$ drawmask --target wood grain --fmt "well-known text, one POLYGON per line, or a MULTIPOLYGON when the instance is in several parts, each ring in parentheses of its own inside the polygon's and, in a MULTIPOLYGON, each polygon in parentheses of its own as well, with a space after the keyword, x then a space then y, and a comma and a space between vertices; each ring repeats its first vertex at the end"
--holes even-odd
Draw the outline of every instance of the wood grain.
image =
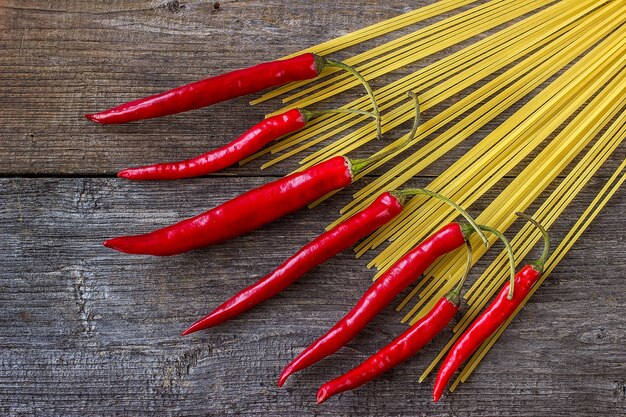
MULTIPOLYGON (((416 357, 372 383, 316 407, 315 392, 322 383, 357 364, 406 328, 390 307, 353 342, 328 359, 292 378, 283 390, 275 386, 283 366, 346 312, 370 283, 365 259, 357 260, 348 251, 313 271, 280 295, 219 328, 182 338, 179 332, 243 286, 261 276, 323 230, 361 184, 357 184, 316 209, 293 214, 251 234, 221 245, 176 257, 160 258, 122 255, 100 246, 104 238, 147 231, 202 211, 295 168, 296 159, 259 172, 260 161, 203 179, 164 183, 130 183, 112 177, 121 168, 147 162, 187 157, 225 142, 277 104, 273 102, 250 108, 244 98, 178 116, 122 126, 99 127, 86 122, 81 114, 213 74, 281 56, 431 2, 361 1, 358 8, 350 1, 201 1, 100 1, 3 0, 0 7, 0 229, 0 414, 11 416, 102 416, 116 415, 215 416, 374 415, 409 416, 626 416, 626 283, 625 221, 626 199, 620 190, 467 382, 436 406, 430 401, 431 377, 421 386, 416 379, 446 341, 440 337, 416 357)), ((554 238, 560 240, 626 153, 623 146, 555 225, 554 238)), ((503 119, 496 120, 414 180, 416 186, 433 177, 503 119)), ((506 183, 501 184, 470 209, 478 213, 506 183)), ((338 104, 361 91, 338 97, 338 104)), ((422 66, 439 57, 432 56, 417 65, 422 66)), ((382 85, 390 80, 382 78, 373 84, 382 85)))

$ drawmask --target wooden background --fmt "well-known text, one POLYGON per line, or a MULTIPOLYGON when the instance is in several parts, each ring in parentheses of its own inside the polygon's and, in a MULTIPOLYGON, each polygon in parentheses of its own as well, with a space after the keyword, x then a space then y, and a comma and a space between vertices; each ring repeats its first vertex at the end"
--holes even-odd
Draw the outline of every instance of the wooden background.
MULTIPOLYGON (((295 158, 262 172, 259 161, 202 179, 163 183, 133 183, 114 178, 118 169, 145 163, 189 157, 226 142, 277 105, 276 101, 250 108, 244 98, 177 116, 120 126, 99 127, 84 120, 82 114, 218 73, 278 57, 415 8, 430 1, 316 1, 116 1, 1 0, 0 13, 0 414, 13 416, 186 415, 243 415, 276 416, 312 415, 565 416, 626 416, 626 274, 625 225, 626 199, 620 190, 467 382, 435 406, 430 399, 433 377, 420 386, 416 379, 447 338, 439 338, 416 357, 371 384, 316 406, 315 393, 320 384, 360 362, 405 329, 390 307, 355 340, 332 357, 292 378, 283 390, 276 387, 277 377, 285 364, 344 314, 369 284, 372 273, 348 251, 310 273, 279 296, 219 328, 182 338, 179 332, 243 286, 257 279, 318 233, 335 217, 355 186, 316 209, 301 211, 251 234, 222 245, 175 257, 161 258, 123 255, 100 246, 106 237, 147 231, 205 210, 244 191, 286 174, 296 166, 295 158)), ((626 153, 623 147, 554 228, 558 241, 626 153)), ((494 127, 492 123, 417 179, 414 184, 424 184, 494 127)), ((434 56, 416 64, 411 71, 438 58, 434 56)), ((470 207, 476 214, 489 199, 470 207)), ((393 78, 373 81, 378 88, 393 78)), ((337 55, 353 54, 359 47, 337 55)))

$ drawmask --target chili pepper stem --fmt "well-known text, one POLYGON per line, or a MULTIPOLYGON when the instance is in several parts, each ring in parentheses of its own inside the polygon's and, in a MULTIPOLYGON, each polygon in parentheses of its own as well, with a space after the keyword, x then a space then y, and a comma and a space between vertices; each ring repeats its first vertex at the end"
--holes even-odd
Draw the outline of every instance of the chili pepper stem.
POLYGON ((490 246, 488 240, 481 229, 469 213, 452 200, 438 193, 424 189, 418 188, 411 188, 413 189, 408 189, 391 192, 395 195, 399 194, 403 194, 406 196, 420 195, 424 195, 438 199, 449 205, 458 211, 468 222, 472 226, 483 242, 486 247, 490 246))
POLYGON ((515 259, 512 247, 511 247, 510 243, 503 233, 502 233, 496 229, 483 225, 478 225, 481 229, 494 235, 503 242, 509 257, 510 263, 510 283, 509 292, 507 296, 508 301, 513 299, 515 280, 515 259))
POLYGON ((463 286, 469 275, 472 266, 473 254, 473 250, 471 244, 466 240, 467 254, 467 259, 466 268, 463 276, 457 285, 449 292, 445 296, 448 300, 458 306, 461 304, 461 291, 463 286))
POLYGON ((343 109, 321 110, 315 110, 299 109, 305 118, 306 122, 320 116, 330 114, 346 113, 364 115, 376 119, 379 117, 372 112, 364 110, 354 109, 343 109))
POLYGON ((407 140, 398 146, 396 146, 386 152, 363 159, 350 160, 353 174, 355 175, 367 167, 381 160, 407 145, 410 141, 414 138, 420 124, 421 118, 420 103, 416 94, 410 91, 406 94, 413 99, 415 103, 415 110, 416 114, 412 128, 408 136, 407 140))
POLYGON ((342 62, 323 58, 325 61, 325 66, 336 67, 344 70, 354 75, 363 85, 371 99, 372 103, 373 112, 377 117, 377 135, 380 140, 382 136, 381 117, 378 105, 376 100, 375 95, 370 85, 358 71, 354 68, 342 62))
POLYGON ((326 66, 328 60, 324 57, 320 55, 316 54, 312 54, 314 59, 314 64, 318 75, 321 74, 321 73, 326 66))
POLYGON ((545 228, 537 221, 530 216, 522 212, 515 212, 516 215, 523 218, 531 223, 539 229, 543 237, 544 242, 544 246, 542 254, 540 258, 531 265, 540 273, 543 274, 545 264, 548 258, 550 249, 550 239, 548 234, 545 228))
POLYGON ((474 227, 471 224, 463 222, 458 224, 461 226, 462 233, 465 238, 466 241, 470 239, 470 238, 476 231, 474 227))

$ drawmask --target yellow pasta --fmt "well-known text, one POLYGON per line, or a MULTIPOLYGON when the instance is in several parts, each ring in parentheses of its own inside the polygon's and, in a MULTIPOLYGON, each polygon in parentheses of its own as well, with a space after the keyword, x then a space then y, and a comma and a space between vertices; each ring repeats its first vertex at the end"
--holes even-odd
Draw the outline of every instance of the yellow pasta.
MULTIPOLYGON (((382 129, 385 134, 413 119, 413 104, 405 98, 407 90, 418 93, 422 112, 429 112, 414 139, 403 135, 377 152, 394 152, 354 177, 356 181, 394 160, 388 170, 354 193, 353 199, 341 209, 341 215, 330 228, 369 205, 383 191, 400 188, 494 120, 498 125, 424 187, 439 192, 467 208, 488 198, 489 191, 500 190, 476 219, 480 222, 505 232, 517 218, 513 212, 539 206, 533 216, 549 229, 607 160, 615 154, 626 135, 626 70, 626 3, 618 0, 491 0, 345 59, 371 81, 499 26, 499 30, 374 91, 382 113, 382 129), (443 103, 451 104, 431 115, 443 103)), ((300 161, 301 170, 337 154, 346 155, 376 140, 376 129, 365 116, 338 113, 317 118, 304 129, 281 140, 243 162, 268 154, 276 155, 262 165, 263 169, 328 141, 300 161)), ((378 268, 377 277, 438 227, 454 220, 456 213, 443 203, 418 196, 406 203, 402 214, 355 246, 357 258, 384 245, 367 266, 378 268)), ((465 254, 461 249, 436 262, 395 309, 404 313, 401 321, 413 324, 431 309, 438 299, 456 285, 464 270, 465 254)), ((507 257, 503 250, 464 294, 469 308, 453 330, 454 335, 419 378, 422 382, 507 279, 507 257)), ((473 2, 445 0, 305 50, 322 54, 331 53, 467 5, 473 2)), ((350 76, 329 71, 317 80, 294 83, 267 93, 254 103, 280 97, 291 106, 312 106, 358 85, 350 76)), ((544 275, 524 301, 524 304, 624 181, 624 161, 550 258, 544 275)), ((518 265, 541 239, 533 227, 525 224, 511 241, 518 265)), ((474 354, 451 387, 451 391, 467 379, 519 310, 474 354)), ((363 96, 344 104, 342 108, 368 108, 368 98, 363 96)), ((474 264, 487 252, 474 236, 474 264)))
MULTIPOLYGON (((526 25, 519 23, 512 26, 510 31, 495 34, 468 47, 432 65, 376 91, 377 97, 382 110, 404 99, 406 90, 415 89, 427 83, 429 79, 433 82, 441 81, 445 74, 470 66, 472 62, 481 62, 485 55, 495 55, 497 51, 507 50, 506 58, 512 55, 508 48, 517 37, 522 36, 537 25, 542 24, 551 19, 558 27, 570 21, 572 14, 581 10, 585 13, 591 10, 594 6, 595 2, 588 0, 580 3, 568 5, 558 4, 545 10, 530 18, 526 25), (392 104, 385 104, 390 100, 392 104)), ((323 140, 353 126, 366 119, 362 118, 344 117, 344 115, 323 116, 314 121, 305 129, 247 159, 241 163, 247 162, 265 153, 283 150, 330 129, 336 127, 334 131, 328 133, 323 137, 308 143, 284 156, 271 162, 263 167, 274 164, 323 140)), ((342 107, 357 107, 367 104, 363 99, 358 99, 342 107)), ((411 118, 411 106, 403 108, 406 120, 411 118)), ((460 91, 453 88, 443 99, 450 97, 453 91, 460 91)), ((395 62, 390 62, 389 70, 396 68, 395 62)), ((445 85, 455 87, 454 79, 445 85)), ((371 132, 367 142, 375 137, 371 132)), ((520 16, 516 13, 512 18, 520 16)), ((495 66, 492 71, 499 69, 495 66)), ((514 4, 509 6, 514 9, 514 4)))
MULTIPOLYGON (((520 16, 541 6, 548 4, 554 0, 492 0, 489 2, 452 17, 383 45, 372 50, 345 60, 347 64, 354 66, 368 80, 374 79, 389 72, 393 69, 400 68, 448 47, 461 42, 483 32, 520 16), (355 64, 372 59, 360 67, 355 64), (376 55, 383 55, 377 58, 373 59, 376 55)), ((294 102, 290 106, 305 107, 358 85, 352 78, 343 74, 336 77, 317 84, 301 93, 287 97, 285 101, 291 101, 303 94, 308 94, 306 98, 294 102)), ((282 112, 287 108, 278 110, 282 112)))

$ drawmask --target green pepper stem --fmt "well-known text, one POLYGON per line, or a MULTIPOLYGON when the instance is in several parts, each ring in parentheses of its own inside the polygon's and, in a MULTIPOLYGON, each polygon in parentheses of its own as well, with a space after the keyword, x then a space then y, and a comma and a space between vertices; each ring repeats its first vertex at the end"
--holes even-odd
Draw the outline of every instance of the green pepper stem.
POLYGON ((509 292, 507 298, 510 300, 512 300, 514 294, 515 274, 515 259, 514 255, 513 250, 507 238, 501 232, 496 229, 483 225, 478 225, 481 229, 494 235, 500 239, 503 243, 505 247, 508 254, 510 266, 510 285, 509 292))
POLYGON ((315 118, 321 116, 329 114, 340 114, 346 113, 364 115, 376 119, 379 117, 372 112, 356 109, 341 109, 321 110, 317 110, 299 109, 307 121, 315 118))
POLYGON ((461 301, 461 291, 463 286, 469 275, 470 271, 472 267, 473 254, 473 250, 471 244, 466 240, 467 254, 467 259, 466 268, 463 276, 459 282, 446 296, 447 299, 456 305, 460 305, 461 301))
POLYGON ((438 193, 424 189, 418 188, 411 188, 413 189, 408 189, 391 192, 396 195, 412 196, 420 194, 429 196, 440 200, 449 205, 459 212, 469 223, 474 229, 477 233, 483 242, 486 247, 488 247, 489 243, 486 237, 479 226, 468 212, 466 211, 456 203, 450 199, 438 193))
POLYGON ((522 212, 516 212, 515 214, 531 223, 538 228, 541 233, 543 237, 544 243, 544 248, 541 257, 536 261, 532 264, 535 269, 542 274, 543 274, 545 264, 549 255, 550 247, 550 239, 548 234, 545 228, 537 221, 530 216, 522 212))
POLYGON ((381 117, 378 105, 376 100, 375 95, 370 85, 356 69, 342 62, 332 60, 325 58, 325 62, 327 66, 339 68, 344 70, 354 75, 363 85, 371 99, 372 102, 373 112, 377 117, 377 135, 380 140, 382 136, 381 117))
POLYGON ((421 121, 421 116, 419 99, 415 93, 408 91, 407 95, 415 101, 415 110, 416 114, 412 128, 406 141, 404 141, 399 145, 392 148, 385 152, 363 159, 350 160, 353 174, 355 175, 367 167, 383 159, 406 146, 415 136, 421 121))

